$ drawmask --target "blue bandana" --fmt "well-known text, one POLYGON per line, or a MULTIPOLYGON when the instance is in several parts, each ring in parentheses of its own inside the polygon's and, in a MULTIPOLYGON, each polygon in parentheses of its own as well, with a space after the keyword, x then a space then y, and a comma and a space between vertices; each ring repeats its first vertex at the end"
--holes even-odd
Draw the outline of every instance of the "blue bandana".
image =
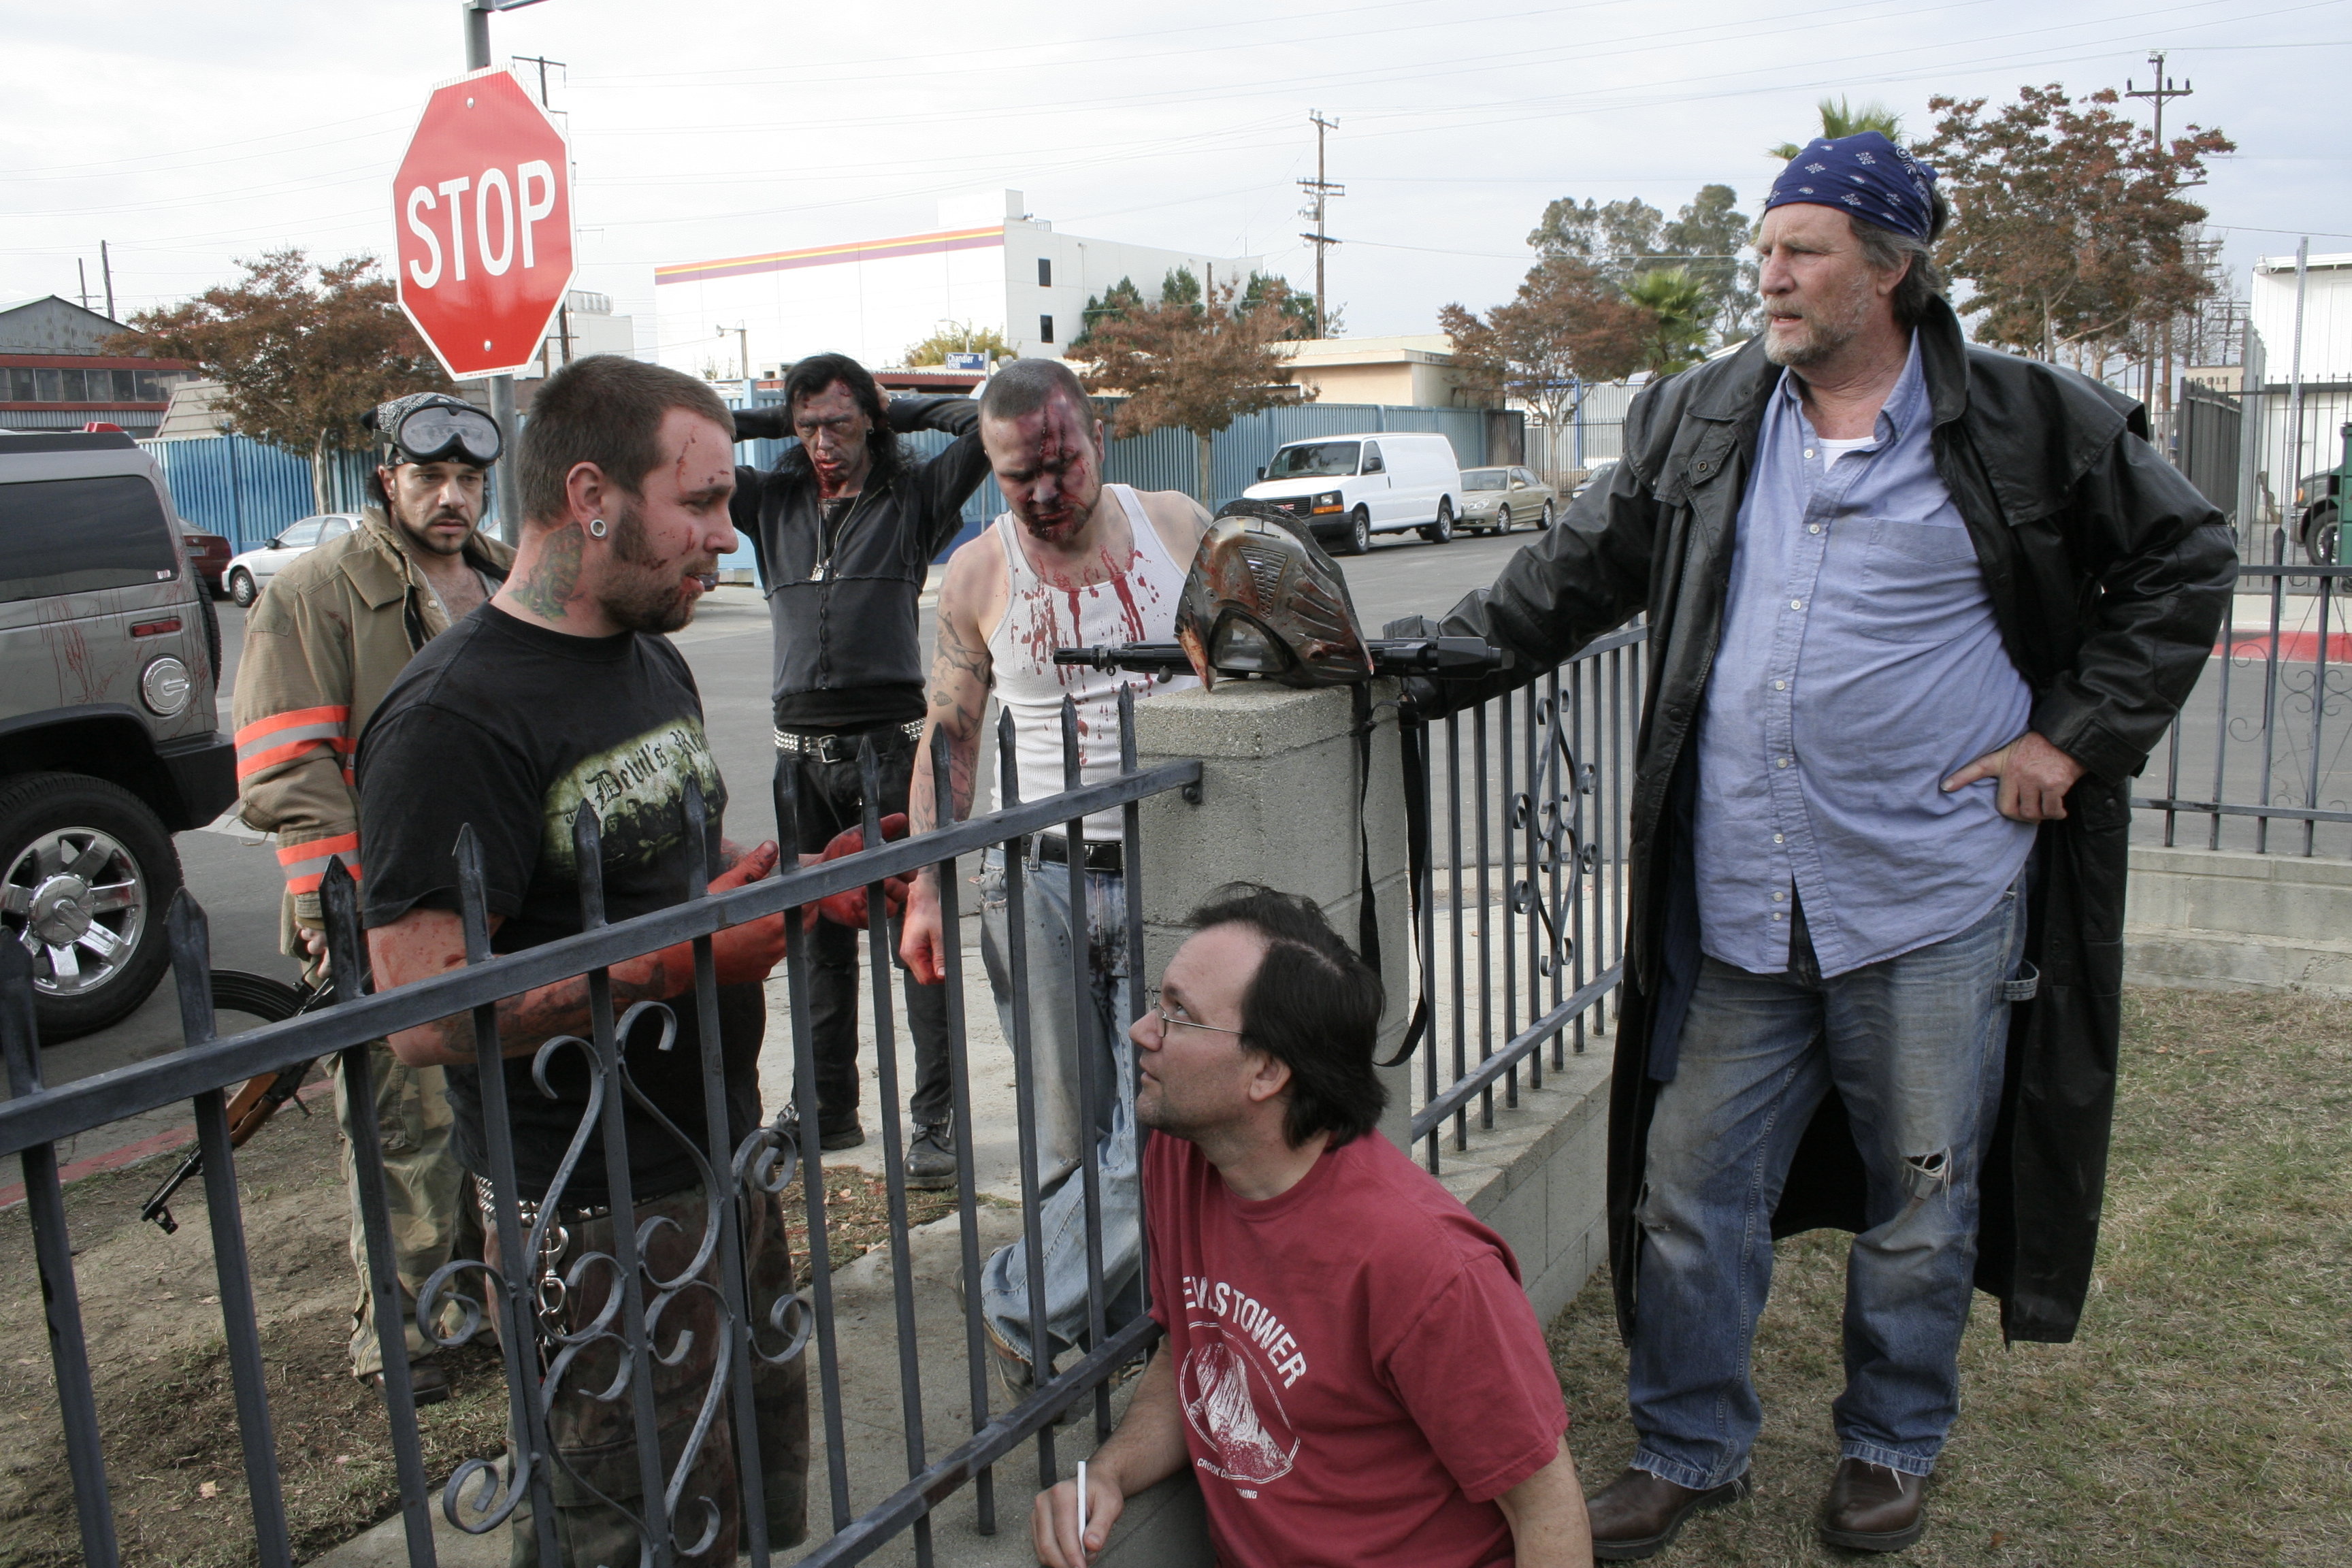
POLYGON ((1930 237, 1934 171, 1874 131, 1832 139, 1815 139, 1790 163, 1771 188, 1764 210, 1794 203, 1842 207, 1869 223, 1924 240, 1930 237))

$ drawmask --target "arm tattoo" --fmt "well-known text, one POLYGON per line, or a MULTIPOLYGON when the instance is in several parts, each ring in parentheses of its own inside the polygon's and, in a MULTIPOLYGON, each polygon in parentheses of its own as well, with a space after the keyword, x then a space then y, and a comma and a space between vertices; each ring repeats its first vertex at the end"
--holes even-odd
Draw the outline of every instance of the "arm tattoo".
POLYGON ((581 573, 584 539, 576 522, 551 531, 545 538, 529 575, 512 585, 517 597, 523 606, 548 619, 563 619, 581 573))
MULTIPOLYGON (((933 669, 928 695, 929 717, 933 722, 931 744, 947 743, 950 749, 950 783, 953 797, 945 820, 960 820, 968 815, 973 794, 980 731, 992 679, 992 660, 984 644, 975 645, 953 616, 942 614, 939 618, 933 669)), ((910 826, 919 832, 939 826, 940 820, 929 767, 920 767, 912 784, 920 799, 919 808, 910 804, 910 826)))

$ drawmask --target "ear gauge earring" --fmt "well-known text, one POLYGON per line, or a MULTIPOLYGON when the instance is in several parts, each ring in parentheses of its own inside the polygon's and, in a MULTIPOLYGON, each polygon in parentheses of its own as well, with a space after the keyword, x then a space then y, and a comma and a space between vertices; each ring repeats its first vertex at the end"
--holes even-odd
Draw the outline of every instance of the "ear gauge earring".
POLYGON ((608 531, 606 521, 601 516, 591 520, 586 526, 588 533, 593 537, 603 539, 608 531))

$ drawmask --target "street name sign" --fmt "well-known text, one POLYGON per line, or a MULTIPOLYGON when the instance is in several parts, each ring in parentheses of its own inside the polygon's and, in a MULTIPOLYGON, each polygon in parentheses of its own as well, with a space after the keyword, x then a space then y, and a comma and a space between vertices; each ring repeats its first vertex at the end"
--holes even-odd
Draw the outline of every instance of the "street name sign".
POLYGON ((574 270, 573 213, 568 146, 562 132, 507 68, 494 67, 446 84, 431 93, 394 179, 395 264, 399 303, 453 378, 463 380, 513 374, 530 365, 571 284, 574 270))

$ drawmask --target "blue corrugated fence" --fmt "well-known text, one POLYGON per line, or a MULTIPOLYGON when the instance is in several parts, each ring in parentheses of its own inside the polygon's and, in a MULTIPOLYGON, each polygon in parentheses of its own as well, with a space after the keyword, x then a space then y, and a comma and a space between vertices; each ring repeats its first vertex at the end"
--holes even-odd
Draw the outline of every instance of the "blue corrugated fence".
MULTIPOLYGON (((244 437, 232 435, 139 442, 162 466, 175 510, 188 526, 224 536, 238 552, 263 544, 292 523, 316 512, 309 459, 244 437)), ((331 473, 331 510, 356 511, 367 503, 366 480, 372 464, 366 453, 336 453, 331 473)))

